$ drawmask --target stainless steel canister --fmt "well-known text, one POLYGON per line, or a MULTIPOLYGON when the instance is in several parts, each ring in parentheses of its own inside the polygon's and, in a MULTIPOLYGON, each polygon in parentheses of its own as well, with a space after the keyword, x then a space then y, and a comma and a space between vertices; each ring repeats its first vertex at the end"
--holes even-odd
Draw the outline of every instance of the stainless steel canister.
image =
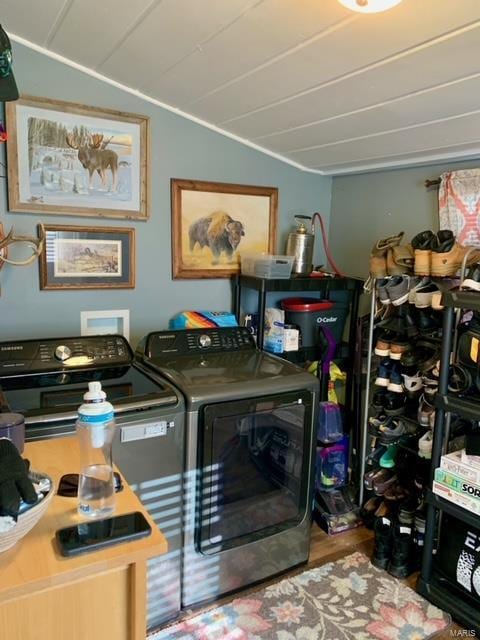
POLYGON ((314 239, 314 233, 308 233, 305 224, 299 219, 312 219, 307 216, 294 216, 299 222, 297 229, 289 234, 287 241, 286 254, 295 257, 293 265, 292 274, 307 276, 313 271, 314 239))

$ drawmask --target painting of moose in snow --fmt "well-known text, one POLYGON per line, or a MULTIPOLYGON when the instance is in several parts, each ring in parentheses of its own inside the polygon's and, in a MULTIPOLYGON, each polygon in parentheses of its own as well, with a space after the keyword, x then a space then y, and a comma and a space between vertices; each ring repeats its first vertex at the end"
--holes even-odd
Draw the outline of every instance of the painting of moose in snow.
POLYGON ((229 277, 240 270, 241 254, 254 253, 275 253, 278 189, 271 187, 263 187, 173 179, 172 185, 172 269, 174 278, 214 278, 229 277))
POLYGON ((9 176, 9 202, 11 211, 22 211, 136 219, 147 219, 148 213, 146 174, 147 118, 106 110, 37 98, 22 98, 7 107, 7 126, 9 133, 7 149, 9 176))

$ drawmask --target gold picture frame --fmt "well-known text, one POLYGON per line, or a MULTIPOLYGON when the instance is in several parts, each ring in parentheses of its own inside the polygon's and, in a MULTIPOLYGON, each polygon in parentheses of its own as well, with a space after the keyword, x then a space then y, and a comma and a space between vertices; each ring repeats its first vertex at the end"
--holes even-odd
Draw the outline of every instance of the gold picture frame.
POLYGON ((239 256, 243 253, 275 253, 278 207, 278 189, 274 187, 255 186, 182 179, 171 179, 172 220, 172 274, 174 279, 227 278, 240 271, 239 256))
POLYGON ((149 119, 145 116, 44 98, 22 96, 19 100, 6 103, 8 182, 8 202, 10 212, 140 220, 147 220, 149 216, 148 158, 149 154, 149 119))

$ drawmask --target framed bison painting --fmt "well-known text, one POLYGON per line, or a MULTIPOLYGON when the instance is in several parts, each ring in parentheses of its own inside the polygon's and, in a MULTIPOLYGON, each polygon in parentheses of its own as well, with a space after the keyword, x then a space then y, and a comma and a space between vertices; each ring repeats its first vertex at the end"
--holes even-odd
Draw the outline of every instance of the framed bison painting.
POLYGON ((174 279, 217 278, 229 277, 240 270, 240 256, 244 253, 275 253, 275 247, 278 200, 278 188, 199 181, 172 179, 171 183, 172 199, 172 270, 174 279))
POLYGON ((9 210, 15 212, 120 218, 146 220, 148 216, 147 158, 148 154, 148 117, 34 97, 23 97, 17 101, 7 103, 6 108, 9 210))

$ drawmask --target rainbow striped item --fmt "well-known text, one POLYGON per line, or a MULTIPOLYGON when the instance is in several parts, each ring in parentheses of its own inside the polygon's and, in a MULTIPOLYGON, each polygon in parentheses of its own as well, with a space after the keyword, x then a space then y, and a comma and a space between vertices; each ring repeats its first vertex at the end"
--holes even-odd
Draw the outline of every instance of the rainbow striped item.
POLYGON ((238 326, 238 322, 232 313, 224 311, 183 311, 169 320, 169 329, 175 330, 182 329, 194 329, 224 327, 234 327, 238 326))

